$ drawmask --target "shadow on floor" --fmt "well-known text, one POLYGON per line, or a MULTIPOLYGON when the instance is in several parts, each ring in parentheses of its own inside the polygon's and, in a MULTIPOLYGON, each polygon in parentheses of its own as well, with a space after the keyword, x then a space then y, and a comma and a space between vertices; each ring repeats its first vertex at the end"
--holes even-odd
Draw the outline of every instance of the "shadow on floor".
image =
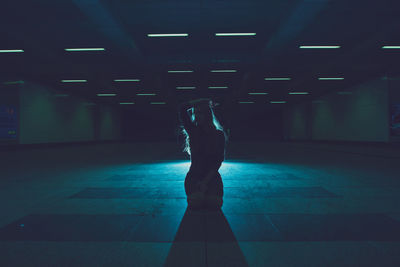
POLYGON ((222 211, 223 210, 200 210, 194 211, 187 209, 183 217, 165 262, 163 266, 239 266, 248 267, 246 260, 233 233, 229 224, 222 211))

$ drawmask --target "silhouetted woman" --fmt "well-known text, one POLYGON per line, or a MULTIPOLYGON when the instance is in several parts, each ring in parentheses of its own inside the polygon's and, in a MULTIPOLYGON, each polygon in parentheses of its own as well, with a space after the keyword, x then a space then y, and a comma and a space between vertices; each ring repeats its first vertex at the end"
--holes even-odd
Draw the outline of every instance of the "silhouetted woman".
POLYGON ((223 201, 223 185, 220 173, 218 171, 222 162, 225 158, 225 150, 226 134, 223 128, 217 119, 213 111, 214 104, 212 100, 204 98, 200 98, 192 101, 181 103, 179 111, 179 117, 183 128, 182 131, 186 137, 184 150, 190 155, 191 161, 191 165, 185 179, 185 191, 187 196, 188 206, 190 209, 203 208, 221 208, 223 201))

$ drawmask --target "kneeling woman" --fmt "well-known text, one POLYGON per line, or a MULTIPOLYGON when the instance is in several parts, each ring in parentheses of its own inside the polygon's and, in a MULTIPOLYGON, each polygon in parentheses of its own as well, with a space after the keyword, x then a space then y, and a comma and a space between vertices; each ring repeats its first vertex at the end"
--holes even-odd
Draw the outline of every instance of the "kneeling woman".
POLYGON ((220 173, 218 171, 225 156, 225 149, 226 135, 222 127, 215 116, 213 110, 213 102, 209 99, 204 98, 182 103, 179 110, 179 117, 183 128, 183 132, 186 137, 185 150, 190 156, 191 160, 191 165, 185 179, 185 191, 187 196, 188 206, 190 209, 203 208, 221 208, 223 200, 223 185, 220 173))

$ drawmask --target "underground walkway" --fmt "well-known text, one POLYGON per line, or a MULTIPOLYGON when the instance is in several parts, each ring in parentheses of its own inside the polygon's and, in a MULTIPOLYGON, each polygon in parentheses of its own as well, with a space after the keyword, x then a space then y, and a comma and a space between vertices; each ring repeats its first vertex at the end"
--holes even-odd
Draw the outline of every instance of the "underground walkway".
POLYGON ((187 211, 183 184, 190 162, 174 143, 113 143, 105 144, 7 150, 0 151, 1 161, 0 196, 0 266, 68 266, 72 265, 119 266, 400 266, 400 157, 399 148, 382 146, 288 143, 231 143, 225 160, 220 169, 224 184, 224 203, 221 211, 187 211))

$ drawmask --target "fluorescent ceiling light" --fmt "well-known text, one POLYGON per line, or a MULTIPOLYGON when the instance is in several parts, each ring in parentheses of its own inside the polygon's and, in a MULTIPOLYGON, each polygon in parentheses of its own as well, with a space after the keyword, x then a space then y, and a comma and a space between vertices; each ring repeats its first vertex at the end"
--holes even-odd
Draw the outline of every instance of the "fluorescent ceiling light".
POLYGON ((166 104, 166 102, 150 102, 150 104, 166 104))
POLYGON ((383 46, 382 49, 400 49, 400 46, 383 46))
POLYGON ((138 82, 141 80, 139 79, 115 79, 114 82, 138 82))
POLYGON ((291 80, 291 78, 285 77, 278 77, 274 78, 264 78, 264 80, 269 81, 284 81, 291 80))
POLYGON ((328 78, 324 78, 320 77, 320 78, 317 79, 320 80, 344 80, 344 78, 342 77, 333 77, 329 78, 328 76, 328 78))
POLYGON ((209 72, 218 73, 234 73, 238 71, 236 70, 212 70, 209 72))
POLYGON ((122 102, 118 104, 122 105, 131 105, 135 103, 133 102, 122 102))
POLYGON ((189 73, 193 72, 193 70, 169 70, 168 73, 189 73))
POLYGON ((337 49, 342 47, 340 46, 306 46, 302 45, 304 46, 299 46, 299 48, 304 49, 337 49))
POLYGON ((83 83, 87 82, 87 80, 61 80, 62 83, 83 83))
POLYGON ((194 89, 197 87, 183 86, 179 86, 175 88, 178 89, 183 89, 181 90, 190 89, 194 89))
POLYGON ((112 93, 100 93, 102 94, 97 94, 97 96, 116 96, 116 94, 112 93))
POLYGON ((135 95, 142 96, 148 96, 152 95, 152 96, 157 94, 153 93, 138 93, 135 95))
POLYGON ((270 101, 270 103, 275 104, 279 104, 286 103, 286 101, 270 101))
POLYGON ((226 89, 229 87, 225 86, 210 86, 207 88, 212 89, 226 89))
POLYGON ((290 95, 306 95, 310 93, 307 92, 289 92, 290 95))
POLYGON ((147 34, 148 37, 186 37, 189 35, 186 33, 182 33, 178 34, 147 34))
POLYGON ((67 48, 64 50, 70 52, 79 51, 103 51, 106 49, 104 48, 67 48))
POLYGON ((254 36, 257 34, 255 33, 215 33, 215 36, 254 36))
POLYGON ((20 53, 25 51, 21 49, 15 49, 13 50, 0 50, 0 53, 20 53))
POLYGON ((252 93, 247 93, 250 95, 266 95, 269 93, 265 93, 261 92, 259 93, 256 92, 252 93))
POLYGON ((252 104, 256 102, 248 101, 241 101, 238 103, 243 104, 252 104))
POLYGON ((13 81, 3 82, 4 85, 9 85, 20 84, 24 84, 24 81, 20 80, 21 81, 13 81))

